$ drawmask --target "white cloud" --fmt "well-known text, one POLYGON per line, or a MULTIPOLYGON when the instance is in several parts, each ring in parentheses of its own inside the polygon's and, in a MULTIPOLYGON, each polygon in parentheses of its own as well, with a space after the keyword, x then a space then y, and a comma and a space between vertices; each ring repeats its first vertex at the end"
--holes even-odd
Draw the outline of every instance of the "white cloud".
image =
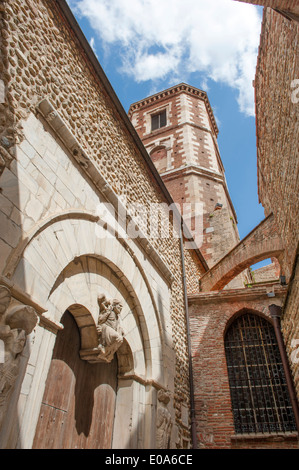
POLYGON ((95 55, 97 56, 97 54, 95 44, 95 38, 93 37, 91 37, 90 41, 90 45, 95 55))
POLYGON ((208 79, 227 84, 238 91, 238 101, 241 111, 249 115, 254 115, 254 94, 252 84, 254 77, 261 25, 261 19, 256 7, 230 0, 172 0, 72 0, 71 4, 79 14, 87 18, 95 32, 105 45, 119 45, 122 62, 121 70, 138 82, 169 78, 174 81, 195 71, 204 74, 203 82, 208 84, 208 79))

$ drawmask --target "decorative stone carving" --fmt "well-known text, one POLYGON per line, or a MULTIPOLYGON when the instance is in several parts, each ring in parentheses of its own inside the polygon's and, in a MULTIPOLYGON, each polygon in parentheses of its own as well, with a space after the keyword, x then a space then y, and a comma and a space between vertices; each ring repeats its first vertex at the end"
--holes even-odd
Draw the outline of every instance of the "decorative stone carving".
POLYGON ((156 426, 157 426, 156 433, 156 443, 157 449, 170 449, 170 438, 172 427, 172 421, 170 412, 167 408, 167 404, 169 403, 170 399, 170 392, 161 389, 158 393, 158 398, 159 404, 157 409, 156 426))
POLYGON ((124 333, 120 323, 120 315, 122 308, 121 302, 116 299, 108 300, 105 295, 101 295, 98 297, 99 313, 97 329, 99 343, 98 348, 100 352, 98 358, 102 359, 106 362, 111 362, 116 352, 123 342, 124 333))
POLYGON ((14 387, 19 371, 20 361, 20 357, 26 343, 26 338, 33 330, 37 323, 38 317, 35 311, 32 307, 24 305, 17 305, 10 308, 11 298, 10 290, 6 287, 0 285, 0 344, 1 348, 0 361, 0 427, 14 387))

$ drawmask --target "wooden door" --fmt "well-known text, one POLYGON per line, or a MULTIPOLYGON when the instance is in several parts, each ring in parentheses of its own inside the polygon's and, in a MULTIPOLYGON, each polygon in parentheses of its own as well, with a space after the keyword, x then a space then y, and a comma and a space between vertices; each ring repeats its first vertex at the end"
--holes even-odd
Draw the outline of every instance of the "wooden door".
POLYGON ((90 364, 79 358, 80 340, 78 327, 72 315, 67 311, 63 316, 61 321, 65 327, 57 335, 51 363, 47 379, 33 446, 36 449, 106 449, 111 448, 114 418, 117 380, 117 362, 116 358, 109 364, 90 364))

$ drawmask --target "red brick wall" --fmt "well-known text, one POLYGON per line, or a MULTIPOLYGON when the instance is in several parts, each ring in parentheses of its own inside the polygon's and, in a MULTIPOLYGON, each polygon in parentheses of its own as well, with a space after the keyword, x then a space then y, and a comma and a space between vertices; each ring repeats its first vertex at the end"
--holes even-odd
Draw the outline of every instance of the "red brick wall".
MULTIPOLYGON (((294 436, 289 440, 282 436, 276 436, 276 440, 265 435, 263 440, 258 437, 240 440, 235 434, 231 406, 230 394, 224 346, 224 336, 228 323, 236 313, 245 308, 254 310, 265 316, 268 316, 268 306, 273 302, 273 298, 267 298, 265 287, 248 289, 224 291, 216 293, 210 293, 189 297, 189 309, 193 367, 196 416, 198 444, 200 448, 298 448, 298 441, 294 436)), ((275 304, 281 303, 286 293, 286 288, 275 286, 276 295, 275 304)))

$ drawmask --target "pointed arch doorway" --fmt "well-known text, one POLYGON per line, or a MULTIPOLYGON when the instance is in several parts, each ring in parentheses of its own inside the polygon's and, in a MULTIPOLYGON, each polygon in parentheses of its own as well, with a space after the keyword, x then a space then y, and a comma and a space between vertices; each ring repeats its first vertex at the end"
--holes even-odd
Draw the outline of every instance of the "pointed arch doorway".
POLYGON ((113 430, 117 384, 117 361, 116 356, 111 363, 90 364, 79 357, 80 344, 80 333, 76 322, 72 314, 67 310, 60 321, 64 326, 63 330, 58 332, 47 379, 34 440, 33 449, 111 449, 113 430))

